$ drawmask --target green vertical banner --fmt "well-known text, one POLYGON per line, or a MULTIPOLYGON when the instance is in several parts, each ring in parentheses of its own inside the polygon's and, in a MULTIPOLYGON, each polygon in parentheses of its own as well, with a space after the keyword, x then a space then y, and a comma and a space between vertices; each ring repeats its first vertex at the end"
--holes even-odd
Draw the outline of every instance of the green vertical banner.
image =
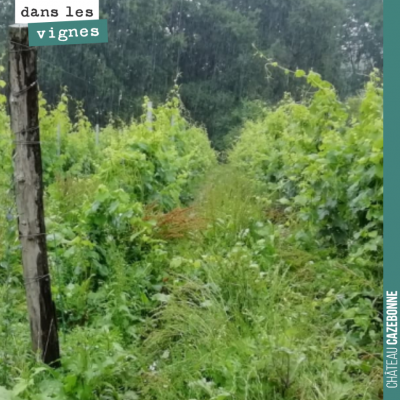
POLYGON ((108 27, 107 20, 88 20, 84 21, 75 21, 35 23, 28 23, 29 37, 29 42, 30 46, 51 46, 58 45, 81 44, 106 43, 108 42, 108 27))
POLYGON ((384 314, 383 318, 384 328, 383 382, 384 388, 384 400, 400 400, 400 388, 398 379, 399 373, 398 365, 399 361, 398 326, 398 298, 400 290, 400 181, 399 177, 400 169, 400 35, 400 0, 386 0, 384 7, 384 189, 385 193, 384 198, 384 314))

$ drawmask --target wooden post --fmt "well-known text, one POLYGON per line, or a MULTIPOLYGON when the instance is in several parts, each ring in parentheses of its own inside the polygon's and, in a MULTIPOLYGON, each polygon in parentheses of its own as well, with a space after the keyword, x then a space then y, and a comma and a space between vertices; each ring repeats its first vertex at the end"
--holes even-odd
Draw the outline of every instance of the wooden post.
POLYGON ((15 137, 14 164, 14 173, 19 232, 22 254, 23 274, 26 291, 33 350, 40 353, 41 359, 46 363, 55 367, 59 366, 60 353, 57 328, 56 311, 52 297, 47 252, 46 235, 44 217, 42 167, 38 111, 37 56, 37 48, 29 48, 28 25, 15 24, 9 28, 10 46, 9 62, 10 66, 10 96, 9 100, 11 116, 11 124, 15 137))
POLYGON ((147 105, 148 106, 147 113, 147 121, 149 124, 149 130, 152 131, 152 123, 153 119, 152 106, 152 102, 149 101, 147 105))
POLYGON ((96 124, 95 131, 95 141, 97 147, 99 144, 99 124, 96 124))

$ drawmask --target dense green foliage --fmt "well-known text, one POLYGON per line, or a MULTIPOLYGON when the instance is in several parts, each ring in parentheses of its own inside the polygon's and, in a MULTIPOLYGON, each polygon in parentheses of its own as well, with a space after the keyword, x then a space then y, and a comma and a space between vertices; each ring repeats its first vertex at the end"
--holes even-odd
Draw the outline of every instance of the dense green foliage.
MULTIPOLYGON (((165 0, 101 0, 101 18, 107 18, 109 25, 109 43, 102 45, 68 46, 53 46, 40 49, 40 85, 50 103, 55 104, 60 96, 60 85, 67 85, 74 99, 82 100, 92 123, 107 124, 109 112, 126 121, 133 115, 140 116, 142 99, 146 95, 162 104, 179 71, 183 102, 195 120, 205 125, 215 146, 224 148, 223 136, 241 124, 248 116, 248 103, 258 99, 272 103, 280 99, 285 91, 299 92, 297 81, 287 76, 276 76, 266 84, 259 81, 264 65, 254 54, 254 47, 291 69, 312 69, 334 84, 342 96, 353 93, 362 87, 365 77, 374 66, 382 70, 383 58, 383 39, 382 35, 383 3, 379 0, 202 0, 195 1, 165 0)), ((13 22, 13 0, 0 0, 0 55, 5 45, 7 23, 13 22)))
POLYGON ((167 102, 154 110, 154 122, 146 122, 146 115, 116 129, 112 120, 101 132, 96 146, 95 132, 80 107, 73 123, 68 115, 69 95, 64 91, 56 108, 48 108, 43 97, 39 103, 45 187, 46 221, 53 291, 59 315, 62 367, 53 371, 39 362, 30 352, 30 341, 12 189, 12 146, 4 95, 0 97, 0 287, 0 398, 7 400, 231 400, 378 400, 382 395, 382 86, 375 72, 360 95, 341 103, 332 85, 313 72, 288 71, 269 61, 267 71, 305 81, 310 91, 297 103, 288 94, 277 107, 256 106, 224 165, 216 165, 216 157, 203 130, 189 122, 175 87, 167 102))
POLYGON ((352 262, 364 266, 368 265, 379 271, 382 267, 383 236, 383 91, 380 79, 374 73, 363 94, 344 103, 339 102, 334 87, 312 72, 307 75, 299 69, 294 75, 305 78, 316 91, 311 97, 299 104, 295 102, 288 96, 277 107, 266 112, 265 118, 247 125, 231 155, 231 162, 240 168, 244 168, 251 178, 266 184, 268 192, 275 194, 269 200, 276 200, 285 208, 285 212, 296 213, 302 222, 304 240, 319 240, 320 244, 334 245, 351 255, 352 262))

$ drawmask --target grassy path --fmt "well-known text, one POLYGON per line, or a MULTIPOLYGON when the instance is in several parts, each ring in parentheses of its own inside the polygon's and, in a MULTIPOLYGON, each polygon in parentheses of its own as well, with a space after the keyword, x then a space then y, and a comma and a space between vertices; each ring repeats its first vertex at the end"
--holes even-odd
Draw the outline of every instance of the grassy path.
POLYGON ((257 193, 247 180, 225 166, 215 171, 198 194, 194 207, 199 217, 207 222, 207 228, 200 229, 189 237, 170 246, 167 286, 155 318, 149 325, 141 353, 143 365, 152 365, 139 382, 140 391, 146 399, 229 399, 258 400, 271 399, 326 400, 355 399, 378 400, 382 374, 379 355, 370 354, 368 349, 355 344, 362 330, 350 325, 357 312, 357 297, 366 301, 360 288, 367 289, 375 285, 320 252, 307 252, 296 248, 284 222, 273 224, 269 221, 268 213, 257 200, 257 193), (347 297, 350 292, 356 301, 348 303, 347 297))

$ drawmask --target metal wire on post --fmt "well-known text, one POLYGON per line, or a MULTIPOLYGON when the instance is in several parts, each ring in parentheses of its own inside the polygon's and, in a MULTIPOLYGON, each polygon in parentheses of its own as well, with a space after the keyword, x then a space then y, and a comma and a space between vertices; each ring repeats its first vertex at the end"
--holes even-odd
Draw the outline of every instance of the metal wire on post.
MULTIPOLYGON (((34 352, 40 351, 42 361, 52 366, 56 367, 60 365, 60 352, 57 328, 54 324, 56 320, 56 310, 52 299, 46 241, 43 199, 43 178, 39 126, 39 108, 37 74, 37 51, 32 51, 20 56, 15 53, 10 53, 9 60, 10 70, 10 104, 11 127, 15 135, 16 148, 13 155, 15 175, 15 193, 18 213, 23 215, 18 221, 19 238, 22 250, 22 263, 25 278, 29 320, 31 329, 31 336, 32 348, 34 352), (28 146, 36 146, 34 151, 30 150, 28 146), (38 281, 37 277, 48 277, 38 281)), ((22 47, 29 48, 28 25, 10 25, 10 51, 17 52, 22 47)))

